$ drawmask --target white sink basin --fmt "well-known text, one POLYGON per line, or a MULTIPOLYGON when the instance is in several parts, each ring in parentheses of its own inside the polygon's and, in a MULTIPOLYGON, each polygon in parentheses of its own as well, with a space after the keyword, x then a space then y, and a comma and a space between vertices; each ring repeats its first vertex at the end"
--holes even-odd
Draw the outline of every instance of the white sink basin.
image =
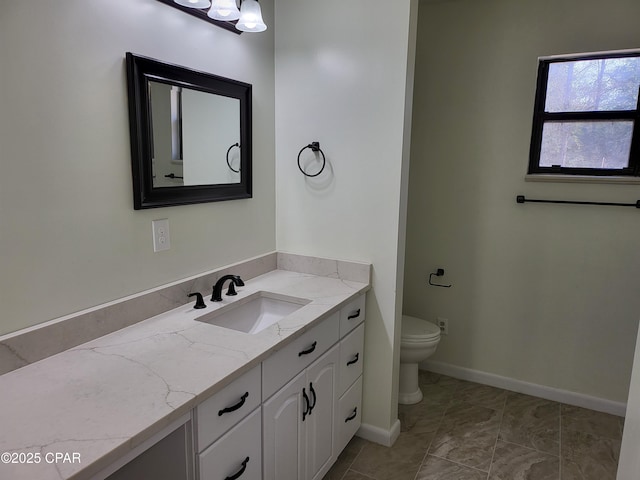
POLYGON ((255 334, 286 317, 310 302, 310 300, 282 295, 264 291, 260 291, 232 303, 215 311, 196 318, 195 320, 202 322, 227 328, 246 333, 255 334))

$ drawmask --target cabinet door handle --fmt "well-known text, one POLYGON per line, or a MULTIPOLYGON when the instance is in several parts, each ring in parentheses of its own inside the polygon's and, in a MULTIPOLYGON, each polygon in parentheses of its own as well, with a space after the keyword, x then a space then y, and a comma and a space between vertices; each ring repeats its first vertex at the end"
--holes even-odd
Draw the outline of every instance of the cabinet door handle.
POLYGON ((309 398, 306 393, 305 388, 303 388, 302 393, 305 404, 303 414, 302 421, 305 421, 306 416, 311 413, 310 412, 309 407, 310 401, 309 403, 309 398))
POLYGON ((232 412, 236 410, 237 410, 243 406, 246 400, 249 395, 249 392, 246 392, 243 396, 242 394, 240 401, 236 404, 226 408, 219 410, 218 415, 221 416, 226 413, 232 412))
POLYGON ((250 458, 246 457, 244 461, 241 463, 242 467, 241 468, 236 474, 229 476, 226 477, 225 480, 235 480, 237 479, 244 474, 248 461, 249 463, 250 458))
POLYGON ((351 313, 347 318, 349 320, 356 318, 360 316, 361 309, 357 309, 356 311, 351 313))
POLYGON ((317 343, 318 342, 314 341, 311 346, 307 349, 300 352, 298 354, 299 357, 305 355, 312 353, 315 349, 317 345, 317 343))
POLYGON ((355 407, 352 414, 345 419, 345 423, 346 423, 355 419, 357 415, 357 407, 355 407))
POLYGON ((358 362, 359 358, 359 353, 356 353, 353 359, 349 361, 348 361, 346 365, 349 366, 358 362))
POLYGON ((317 398, 315 390, 313 389, 313 385, 311 381, 310 384, 310 392, 313 396, 313 404, 309 406, 309 409, 308 414, 310 415, 315 407, 317 402, 317 398))

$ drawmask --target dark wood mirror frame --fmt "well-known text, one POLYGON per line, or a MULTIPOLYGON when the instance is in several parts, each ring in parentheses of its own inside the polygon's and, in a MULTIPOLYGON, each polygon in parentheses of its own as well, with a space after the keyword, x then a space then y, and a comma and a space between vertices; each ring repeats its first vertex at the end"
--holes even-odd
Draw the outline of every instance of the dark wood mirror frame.
POLYGON ((162 62, 127 52, 126 57, 131 144, 134 210, 247 198, 252 198, 252 151, 251 112, 252 86, 246 83, 162 62), (240 143, 242 150, 240 165, 240 183, 227 184, 159 187, 153 187, 152 157, 153 144, 150 103, 148 81, 157 81, 200 91, 237 99, 240 104, 240 143))

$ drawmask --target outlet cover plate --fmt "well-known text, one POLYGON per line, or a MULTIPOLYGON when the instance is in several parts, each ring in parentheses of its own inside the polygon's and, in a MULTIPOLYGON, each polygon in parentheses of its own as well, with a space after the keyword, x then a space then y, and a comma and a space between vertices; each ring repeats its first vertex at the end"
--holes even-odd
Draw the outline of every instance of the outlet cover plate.
POLYGON ((448 324, 449 320, 445 318, 439 317, 437 317, 437 324, 440 329, 441 333, 441 335, 448 335, 449 331, 448 328, 448 324))
POLYGON ((154 252, 164 251, 170 249, 170 243, 169 224, 168 219, 159 219, 152 221, 153 238, 153 242, 154 252))

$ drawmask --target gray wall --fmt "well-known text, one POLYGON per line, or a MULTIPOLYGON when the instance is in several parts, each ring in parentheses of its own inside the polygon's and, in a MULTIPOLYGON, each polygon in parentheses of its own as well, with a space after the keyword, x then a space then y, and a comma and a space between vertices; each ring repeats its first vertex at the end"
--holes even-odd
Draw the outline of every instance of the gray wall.
MULTIPOLYGON (((274 45, 272 28, 258 35, 230 33, 154 0, 65 0, 61 1, 37 0, 30 2, 5 1, 0 4, 0 209, 0 335, 275 249, 274 45), (254 199, 138 211, 133 210, 124 54, 128 51, 253 84, 254 199), (153 254, 151 220, 169 218, 172 250, 153 254)), ((260 2, 268 24, 273 27, 273 2, 267 0, 260 2)))
POLYGON ((640 196, 640 185, 541 183, 525 182, 536 81, 537 56, 640 47, 640 3, 634 0, 612 0, 605 3, 593 0, 467 0, 428 2, 420 2, 414 105, 404 312, 434 321, 437 315, 449 319, 450 334, 442 340, 433 360, 620 402, 626 402, 640 308, 637 282, 640 269, 640 221, 637 210, 611 207, 516 205, 516 194, 542 198, 635 202, 640 196), (426 276, 437 267, 445 267, 452 289, 440 289, 426 286, 426 276))

